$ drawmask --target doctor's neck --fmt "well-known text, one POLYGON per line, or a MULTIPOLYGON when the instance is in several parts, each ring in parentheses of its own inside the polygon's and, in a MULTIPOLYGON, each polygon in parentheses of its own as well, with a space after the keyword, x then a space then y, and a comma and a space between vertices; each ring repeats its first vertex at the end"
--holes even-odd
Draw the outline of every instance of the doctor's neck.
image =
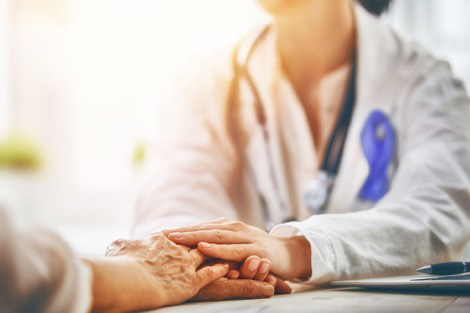
POLYGON ((309 85, 317 83, 327 74, 340 66, 350 62, 354 51, 356 30, 354 13, 353 0, 299 0, 292 2, 292 5, 278 13, 274 14, 274 27, 277 38, 277 45, 284 70, 295 87, 303 89, 309 85))

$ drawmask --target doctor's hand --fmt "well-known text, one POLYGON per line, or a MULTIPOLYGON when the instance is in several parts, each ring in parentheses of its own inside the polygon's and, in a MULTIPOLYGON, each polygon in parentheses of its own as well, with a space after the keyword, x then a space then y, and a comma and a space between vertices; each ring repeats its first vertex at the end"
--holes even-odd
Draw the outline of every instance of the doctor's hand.
POLYGON ((106 254, 113 257, 85 260, 91 266, 93 274, 93 311, 106 312, 123 312, 149 309, 181 303, 193 297, 205 286, 213 281, 226 275, 229 269, 229 263, 214 264, 199 268, 206 258, 196 249, 191 249, 185 246, 178 245, 167 239, 164 234, 150 236, 144 240, 117 240, 109 246, 106 254))
POLYGON ((306 238, 302 236, 283 238, 272 235, 258 228, 236 221, 224 218, 221 218, 216 220, 201 224, 169 230, 162 231, 171 240, 176 243, 191 246, 197 246, 202 253, 210 257, 233 261, 241 262, 245 261, 248 257, 254 255, 271 260, 272 263, 271 272, 277 275, 284 280, 291 280, 297 278, 311 277, 311 258, 310 245, 306 238))

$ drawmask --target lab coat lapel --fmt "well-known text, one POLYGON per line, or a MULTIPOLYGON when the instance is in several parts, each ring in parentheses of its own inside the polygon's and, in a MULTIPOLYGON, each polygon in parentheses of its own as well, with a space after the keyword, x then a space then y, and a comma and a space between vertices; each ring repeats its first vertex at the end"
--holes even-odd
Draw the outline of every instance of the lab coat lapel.
POLYGON ((278 66, 279 73, 276 83, 278 93, 273 95, 276 96, 282 118, 280 122, 285 161, 289 165, 288 169, 290 172, 288 176, 287 185, 290 196, 290 207, 295 218, 299 220, 304 220, 310 216, 310 212, 305 203, 304 198, 305 188, 311 180, 316 178, 318 167, 318 156, 315 148, 305 112, 299 99, 293 87, 278 66))
POLYGON ((393 61, 386 57, 390 55, 389 49, 392 45, 386 41, 387 36, 381 33, 382 29, 377 19, 369 14, 361 6, 357 5, 355 9, 357 30, 357 62, 356 103, 348 134, 340 169, 329 203, 328 212, 337 213, 365 209, 371 207, 375 204, 358 201, 358 195, 367 177, 369 170, 369 165, 362 149, 360 136, 367 119, 374 110, 379 110, 389 117, 392 113, 392 104, 390 99, 394 98, 390 93, 389 77, 388 73, 393 72, 389 70, 393 65, 393 61))
MULTIPOLYGON (((286 180, 282 159, 282 152, 280 144, 279 121, 279 113, 278 108, 272 98, 275 93, 273 90, 273 81, 276 74, 276 63, 274 38, 274 34, 270 32, 259 45, 252 56, 249 65, 249 71, 258 90, 266 116, 266 125, 269 138, 269 151, 266 147, 264 138, 263 129, 257 122, 252 128, 248 149, 253 166, 253 170, 256 174, 260 190, 263 194, 268 205, 271 218, 275 224, 282 223, 290 214, 288 211, 286 180)), ((255 111, 252 105, 249 105, 252 109, 251 113, 255 111)), ((249 94, 249 89, 245 89, 249 94)), ((250 114, 247 110, 246 115, 250 114)))

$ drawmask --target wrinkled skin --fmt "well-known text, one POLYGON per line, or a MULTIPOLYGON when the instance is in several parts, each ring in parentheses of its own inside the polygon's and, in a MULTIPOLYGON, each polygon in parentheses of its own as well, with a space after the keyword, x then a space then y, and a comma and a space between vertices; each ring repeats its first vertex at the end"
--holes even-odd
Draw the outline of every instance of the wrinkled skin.
MULTIPOLYGON (((223 300, 241 298, 265 298, 270 297, 276 292, 281 294, 290 293, 291 289, 286 283, 274 275, 262 274, 258 273, 256 268, 255 274, 248 273, 246 261, 243 265, 233 262, 230 265, 231 270, 226 277, 220 277, 210 282, 199 291, 192 299, 194 301, 202 301, 223 300)), ((197 254, 196 249, 192 250, 185 246, 179 246, 174 244, 168 253, 156 251, 158 244, 152 241, 153 236, 143 241, 137 240, 118 240, 112 243, 108 248, 106 254, 109 256, 128 256, 142 258, 148 260, 159 259, 159 254, 162 258, 158 261, 150 261, 155 269, 167 264, 170 259, 176 263, 185 261, 182 257, 182 251, 190 251, 197 254), (176 245, 179 249, 173 249, 176 245)), ((173 282, 178 279, 179 273, 173 269, 164 269, 154 273, 160 276, 164 276, 169 278, 159 278, 162 284, 167 286, 166 290, 171 290, 175 288, 178 290, 182 288, 182 282, 178 281, 174 287, 173 282)), ((201 268, 208 265, 220 264, 220 262, 208 261, 201 268)), ((182 278, 183 284, 188 284, 191 278, 182 278)), ((162 237, 160 234, 156 237, 162 237)), ((263 260, 269 262, 269 260, 263 260)))
POLYGON ((228 270, 228 264, 221 263, 205 267, 198 269, 205 258, 197 249, 189 249, 188 247, 176 244, 167 239, 164 235, 154 235, 142 240, 116 240, 107 248, 106 256, 124 256, 140 260, 139 264, 141 264, 147 273, 151 273, 142 281, 149 281, 154 287, 155 294, 164 301, 164 305, 171 305, 183 302, 195 296, 203 286, 216 279, 226 274, 228 270))

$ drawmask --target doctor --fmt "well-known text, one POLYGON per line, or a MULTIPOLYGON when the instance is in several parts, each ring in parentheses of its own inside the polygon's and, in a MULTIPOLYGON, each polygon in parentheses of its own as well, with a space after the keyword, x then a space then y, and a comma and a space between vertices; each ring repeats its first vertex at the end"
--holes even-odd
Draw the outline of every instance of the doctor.
MULTIPOLYGON (((273 15, 272 25, 255 31, 229 52, 186 69, 183 76, 175 79, 166 99, 168 111, 162 114, 160 137, 156 142, 155 170, 139 201, 134 229, 136 236, 145 236, 157 230, 175 228, 166 232, 170 239, 179 244, 196 245, 205 255, 242 262, 252 254, 272 260, 271 271, 286 280, 300 279, 313 283, 324 283, 332 280, 408 273, 425 264, 458 258, 470 235, 470 133, 469 100, 462 83, 454 78, 448 63, 437 59, 419 46, 404 40, 353 0, 259 0, 260 5, 273 15)), ((389 1, 371 1, 385 8, 389 1)))

